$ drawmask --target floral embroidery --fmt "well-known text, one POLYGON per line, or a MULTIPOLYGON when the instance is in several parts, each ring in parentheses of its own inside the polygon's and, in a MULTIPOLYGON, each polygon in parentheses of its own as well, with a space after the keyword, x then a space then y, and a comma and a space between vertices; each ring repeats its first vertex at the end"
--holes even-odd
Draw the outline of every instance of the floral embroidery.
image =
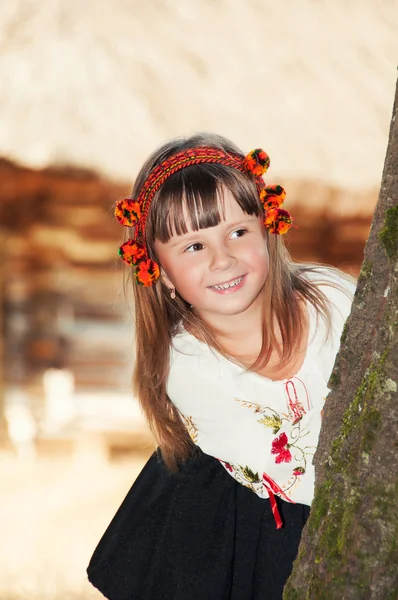
POLYGON ((284 420, 288 420, 286 416, 282 416, 278 414, 275 410, 268 407, 264 407, 258 404, 242 400, 238 398, 234 399, 239 402, 242 407, 248 408, 254 410, 254 412, 259 414, 262 417, 257 421, 264 426, 272 429, 274 434, 278 433, 278 432, 282 426, 284 420))
POLYGON ((279 496, 287 502, 296 503, 286 495, 284 491, 269 475, 263 472, 261 481, 258 472, 254 472, 247 466, 244 467, 240 466, 237 467, 218 459, 219 461, 230 474, 235 478, 237 482, 247 487, 259 495, 263 495, 265 489, 270 501, 271 507, 276 523, 277 529, 281 528, 283 524, 275 498, 275 494, 279 496))
POLYGON ((304 468, 299 466, 300 467, 296 467, 293 472, 293 476, 297 477, 305 473, 305 469, 304 468))
POLYGON ((278 464, 282 462, 289 462, 293 459, 289 448, 288 439, 286 433, 281 433, 279 437, 274 439, 272 442, 272 446, 271 453, 277 455, 274 461, 278 464))
POLYGON ((280 416, 276 415, 271 415, 273 416, 266 416, 258 421, 258 422, 267 427, 269 427, 273 429, 273 433, 275 434, 278 432, 282 425, 282 420, 280 416))
POLYGON ((285 386, 286 395, 288 400, 288 409, 289 417, 294 423, 301 419, 302 415, 306 414, 306 409, 304 408, 303 401, 300 400, 297 389, 297 383, 293 380, 295 380, 299 383, 298 388, 302 391, 304 391, 307 410, 310 410, 310 405, 309 394, 306 386, 302 380, 296 376, 286 381, 285 386))
POLYGON ((263 488, 263 484, 259 476, 258 472, 254 472, 247 466, 233 465, 218 459, 219 461, 224 467, 234 478, 237 482, 246 487, 250 489, 258 495, 262 495, 263 488))
POLYGON ((247 480, 252 483, 258 483, 260 480, 258 473, 254 473, 248 466, 244 467, 240 467, 242 471, 242 473, 247 480))
MULTIPOLYGON (((301 476, 307 471, 307 457, 313 455, 315 447, 303 445, 303 440, 309 433, 308 429, 302 426, 302 416, 306 412, 302 403, 298 401, 293 383, 290 379, 287 384, 293 384, 294 399, 288 394, 288 412, 283 414, 278 414, 274 409, 254 403, 236 398, 235 399, 242 407, 251 409, 261 417, 256 421, 263 426, 271 429, 274 435, 278 434, 284 423, 290 423, 289 436, 284 432, 279 433, 279 436, 273 439, 271 445, 271 453, 275 458, 275 463, 280 464, 293 462, 291 475, 285 483, 281 485, 281 490, 286 491, 291 489, 300 483, 301 476)), ((252 487, 253 482, 246 476, 242 467, 239 468, 239 478, 245 480, 247 487, 252 487)), ((307 405, 309 410, 309 397, 305 387, 307 405)), ((233 476, 239 481, 237 474, 238 470, 235 468, 233 476)), ((289 392, 289 385, 286 385, 286 391, 289 392)))
POLYGON ((195 424, 194 424, 192 416, 188 417, 185 416, 180 413, 185 425, 189 435, 191 439, 194 443, 197 443, 198 439, 198 430, 195 424))
POLYGON ((232 473, 234 472, 234 468, 228 463, 223 461, 220 460, 222 459, 218 459, 228 471, 232 473))

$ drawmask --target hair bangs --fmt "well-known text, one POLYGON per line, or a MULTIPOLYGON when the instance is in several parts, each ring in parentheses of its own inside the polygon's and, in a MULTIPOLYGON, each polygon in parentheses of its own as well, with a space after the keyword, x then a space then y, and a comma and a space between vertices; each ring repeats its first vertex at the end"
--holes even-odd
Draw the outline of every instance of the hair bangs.
POLYGON ((255 183, 244 174, 233 168, 222 165, 205 163, 188 167, 174 174, 162 185, 152 202, 147 225, 147 242, 152 243, 157 239, 163 243, 167 242, 172 236, 185 234, 190 230, 196 231, 207 228, 217 226, 225 217, 222 199, 224 190, 228 189, 244 212, 250 215, 254 214, 259 215, 262 210, 255 183))

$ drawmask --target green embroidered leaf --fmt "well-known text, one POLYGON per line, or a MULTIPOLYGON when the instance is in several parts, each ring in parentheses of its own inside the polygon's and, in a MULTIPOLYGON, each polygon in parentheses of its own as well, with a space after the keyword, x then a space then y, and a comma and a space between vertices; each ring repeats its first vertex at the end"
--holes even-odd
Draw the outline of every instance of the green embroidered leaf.
POLYGON ((258 474, 259 473, 255 473, 247 466, 245 467, 240 467, 244 476, 248 480, 252 483, 259 483, 260 481, 258 474))
POLYGON ((274 416, 266 416, 258 421, 260 423, 265 426, 273 429, 273 433, 275 434, 278 432, 282 425, 282 421, 280 417, 276 415, 272 415, 274 416))

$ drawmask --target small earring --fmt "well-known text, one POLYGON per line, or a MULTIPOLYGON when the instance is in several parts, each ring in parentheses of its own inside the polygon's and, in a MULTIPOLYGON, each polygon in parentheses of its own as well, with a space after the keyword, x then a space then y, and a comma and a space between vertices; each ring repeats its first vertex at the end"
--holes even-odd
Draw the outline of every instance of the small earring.
POLYGON ((171 290, 170 297, 173 301, 176 297, 176 295, 175 288, 172 288, 171 290))

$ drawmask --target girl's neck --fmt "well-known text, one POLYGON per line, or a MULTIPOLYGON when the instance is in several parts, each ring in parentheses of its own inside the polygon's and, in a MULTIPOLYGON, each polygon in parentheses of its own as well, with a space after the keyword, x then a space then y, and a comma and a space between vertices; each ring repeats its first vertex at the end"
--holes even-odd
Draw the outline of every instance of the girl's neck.
POLYGON ((244 341, 257 346, 259 342, 261 348, 262 330, 262 321, 261 316, 252 314, 244 319, 238 317, 228 322, 228 327, 217 327, 216 332, 216 337, 221 346, 240 345, 244 341))
MULTIPOLYGON (((262 335, 263 327, 261 318, 253 312, 244 319, 240 315, 235 319, 230 319, 228 328, 217 327, 217 331, 213 331, 217 343, 225 355, 230 357, 239 364, 246 368, 250 368, 257 360, 262 348, 262 335)), ((281 364, 282 338, 276 318, 272 325, 275 335, 275 345, 265 366, 254 370, 260 375, 272 380, 279 380, 288 378, 298 372, 302 365, 306 354, 309 338, 309 324, 308 313, 305 301, 300 301, 300 318, 303 326, 301 336, 297 339, 292 354, 281 364)), ((188 328, 193 335, 204 341, 203 336, 188 328)))
POLYGON ((259 296, 256 301, 243 313, 232 315, 218 315, 211 318, 202 317, 203 322, 207 325, 214 335, 221 347, 225 348, 241 344, 243 340, 255 340, 257 345, 259 339, 260 349, 261 345, 263 322, 263 308, 261 300, 259 296))

